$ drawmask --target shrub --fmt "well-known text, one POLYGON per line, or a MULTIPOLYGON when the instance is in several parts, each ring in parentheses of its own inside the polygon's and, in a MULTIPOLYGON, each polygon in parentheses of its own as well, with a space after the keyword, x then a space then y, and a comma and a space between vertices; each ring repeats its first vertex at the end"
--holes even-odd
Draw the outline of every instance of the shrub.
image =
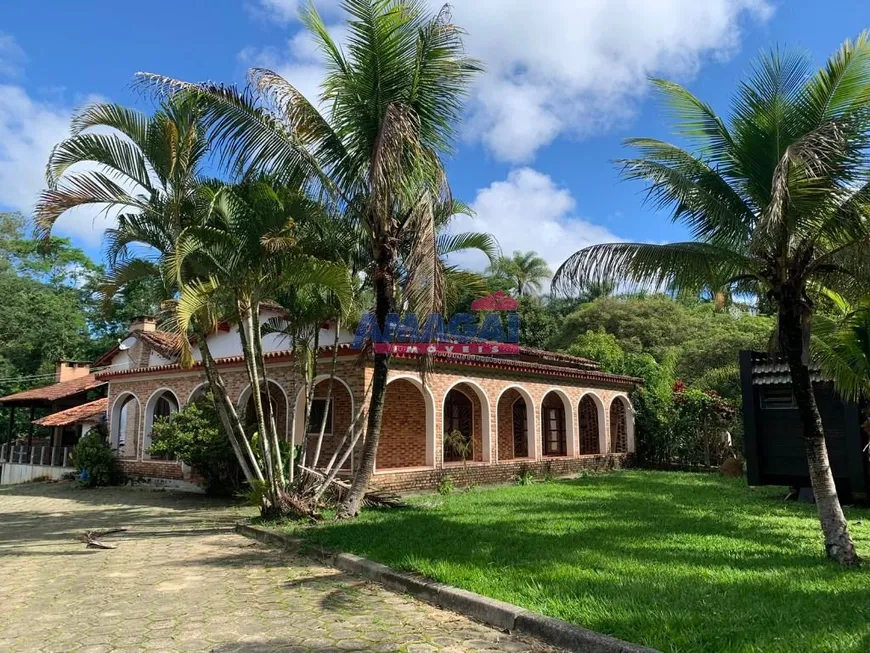
POLYGON ((458 430, 454 430, 444 434, 444 445, 458 455, 465 466, 468 457, 473 452, 473 443, 471 439, 458 430))
POLYGON ((181 460, 203 478, 206 491, 214 495, 231 495, 237 492, 242 484, 241 471, 229 440, 224 432, 211 393, 206 393, 173 415, 155 421, 152 432, 152 444, 150 450, 151 455, 163 455, 181 460))
POLYGON ((444 496, 448 496, 454 492, 455 488, 452 477, 448 475, 444 475, 440 479, 437 490, 440 495, 444 496))
POLYGON ((73 450, 73 462, 78 472, 78 476, 83 486, 90 487, 116 485, 123 482, 123 475, 117 458, 109 445, 103 432, 99 429, 93 429, 83 436, 73 450))
POLYGON ((524 465, 516 476, 515 479, 515 483, 520 486, 526 486, 530 485, 534 483, 534 477, 530 469, 524 465))

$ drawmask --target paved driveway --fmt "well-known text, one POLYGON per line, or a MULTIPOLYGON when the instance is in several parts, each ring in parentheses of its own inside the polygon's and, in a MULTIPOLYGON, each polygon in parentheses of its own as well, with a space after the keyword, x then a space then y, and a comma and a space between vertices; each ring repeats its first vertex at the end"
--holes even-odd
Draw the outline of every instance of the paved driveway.
POLYGON ((303 558, 273 551, 229 531, 244 509, 223 506, 199 496, 120 489, 84 490, 67 483, 0 487, 0 651, 204 651, 253 653, 263 651, 484 651, 548 651, 540 644, 506 635, 303 558), (85 530, 128 527, 129 532, 106 539, 118 544, 117 550, 88 550, 72 536, 85 530))

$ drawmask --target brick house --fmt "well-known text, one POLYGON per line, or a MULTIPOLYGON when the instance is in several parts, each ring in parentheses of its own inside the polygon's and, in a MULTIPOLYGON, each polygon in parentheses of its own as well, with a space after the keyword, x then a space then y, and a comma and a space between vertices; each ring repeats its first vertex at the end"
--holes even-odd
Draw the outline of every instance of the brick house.
MULTIPOLYGON (((395 355, 391 361, 381 437, 373 483, 383 489, 402 491, 434 488, 446 472, 459 483, 507 482, 524 468, 536 473, 566 474, 584 469, 604 469, 625 465, 635 450, 633 412, 628 395, 638 379, 605 373, 591 360, 522 347, 518 355, 436 354, 422 383, 419 362, 413 354, 395 355), (472 444, 464 462, 444 440, 444 434, 458 431, 472 444)), ((154 418, 177 411, 206 389, 201 363, 184 370, 175 361, 173 336, 157 330, 153 320, 143 319, 134 324, 129 338, 97 362, 107 368, 95 377, 108 384, 108 422, 111 441, 128 475, 181 480, 188 473, 179 462, 152 459, 148 452, 154 418)), ((327 411, 327 427, 320 460, 325 463, 352 422, 372 377, 372 366, 351 347, 352 333, 340 337, 336 376, 329 407, 326 401, 332 347, 320 349, 312 423, 327 411)), ((269 389, 279 429, 289 442, 303 443, 304 396, 292 354, 278 336, 267 336, 264 343, 269 389)), ((208 339, 232 399, 236 399, 241 415, 249 414, 250 395, 236 327, 225 327, 208 339)), ((335 333, 323 328, 319 342, 333 342, 335 333)), ((268 320, 276 311, 263 310, 262 320, 268 320)), ((356 451, 347 464, 354 465, 359 457, 356 451)), ((316 438, 308 438, 311 451, 316 438)))

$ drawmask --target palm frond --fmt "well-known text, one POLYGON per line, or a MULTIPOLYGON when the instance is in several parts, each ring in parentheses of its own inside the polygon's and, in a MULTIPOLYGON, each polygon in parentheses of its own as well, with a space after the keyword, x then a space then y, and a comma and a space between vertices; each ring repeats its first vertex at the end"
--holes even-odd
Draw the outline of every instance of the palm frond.
POLYGON ((837 390, 845 399, 855 401, 867 396, 870 389, 870 309, 865 305, 840 320, 831 319, 824 316, 816 316, 813 327, 812 346, 813 357, 820 366, 824 377, 832 380, 837 390))
POLYGON ((753 263, 749 258, 722 247, 699 242, 684 242, 661 245, 634 243, 616 243, 591 246, 577 252, 562 264, 554 276, 554 290, 568 295, 588 282, 609 281, 655 290, 699 290, 717 279, 731 279, 754 274, 753 263))
POLYGON ((470 250, 476 250, 486 255, 491 264, 496 262, 501 255, 501 250, 497 240, 492 234, 481 232, 467 232, 454 234, 439 234, 436 238, 436 247, 439 253, 443 256, 470 250))
POLYGON ((724 122, 714 111, 711 106, 699 99, 681 85, 655 77, 652 82, 657 89, 667 109, 668 114, 674 123, 676 133, 689 139, 698 146, 701 155, 718 165, 726 168, 730 165, 729 154, 734 143, 727 127, 724 122))

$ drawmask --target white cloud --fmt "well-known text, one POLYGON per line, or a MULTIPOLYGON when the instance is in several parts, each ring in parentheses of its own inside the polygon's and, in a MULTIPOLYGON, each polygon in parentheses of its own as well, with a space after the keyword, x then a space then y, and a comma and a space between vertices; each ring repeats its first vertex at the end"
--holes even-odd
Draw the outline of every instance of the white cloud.
MULTIPOLYGON (((33 99, 22 87, 11 85, 0 85, 0 207, 6 207, 30 215, 41 190, 45 188, 45 166, 53 146, 68 135, 70 122, 74 108, 62 102, 49 102, 33 99)), ((57 222, 56 233, 73 237, 81 244, 92 246, 99 245, 104 230, 113 221, 95 211, 84 209, 77 209, 68 212, 57 222)))
MULTIPOLYGON (((554 272, 568 256, 588 245, 622 240, 605 227, 587 221, 578 216, 575 199, 569 190, 556 184, 551 177, 528 167, 511 170, 506 180, 496 182, 478 191, 472 204, 476 217, 458 216, 449 224, 451 232, 479 231, 491 233, 498 239, 504 254, 509 255, 516 251, 535 251, 546 260, 554 272)), ((488 263, 482 254, 470 252, 454 257, 453 261, 473 269, 482 270, 488 263)))
POLYGON ((17 77, 23 72, 23 65, 26 60, 26 55, 13 36, 4 32, 0 31, 0 77, 17 77))
MULTIPOLYGON (((464 0, 453 4, 453 21, 469 32, 466 41, 469 53, 485 62, 487 70, 475 89, 468 130, 470 137, 481 140, 501 161, 520 162, 532 160, 537 150, 564 134, 578 139, 631 118, 650 74, 687 79, 696 73, 706 59, 725 59, 739 47, 741 23, 747 18, 766 21, 772 10, 767 0, 583 0, 549 0, 536 4, 532 12, 525 0, 464 0)), ((442 4, 441 0, 430 0, 434 9, 442 4)))
MULTIPOLYGON (((298 18, 301 12, 308 4, 308 0, 259 0, 258 3, 252 6, 253 10, 271 20, 280 24, 286 24, 298 18)), ((315 0, 314 3, 318 10, 324 13, 329 14, 340 5, 338 0, 315 0)))
MULTIPOLYGON (((767 20, 773 10, 769 0, 583 0, 548 0, 535 4, 532 11, 527 0, 457 0, 452 5, 453 21, 468 32, 465 41, 469 54, 482 60, 487 69, 475 86, 464 131, 467 138, 480 142, 500 160, 521 164, 533 160, 537 151, 562 136, 580 139, 631 120, 647 87, 646 80, 650 74, 689 80, 707 60, 726 60, 739 47, 743 22, 767 20)), ((316 91, 323 74, 316 52, 294 52, 293 43, 286 51, 247 51, 247 57, 280 71, 291 83, 310 92, 316 91)), ((302 0, 259 0, 259 7, 282 24, 296 19, 302 0)), ((316 4, 331 20, 339 16, 337 0, 319 0, 316 4)), ((426 0, 433 12, 441 10, 444 0, 426 0)))
MULTIPOLYGON (((313 37, 307 31, 301 30, 289 39, 283 48, 245 48, 239 54, 239 59, 242 64, 251 67, 260 67, 272 70, 288 81, 312 103, 323 109, 320 99, 320 88, 326 73, 322 55, 313 37)), ((347 31, 344 24, 327 26, 328 32, 334 41, 340 45, 346 41, 347 31)))

